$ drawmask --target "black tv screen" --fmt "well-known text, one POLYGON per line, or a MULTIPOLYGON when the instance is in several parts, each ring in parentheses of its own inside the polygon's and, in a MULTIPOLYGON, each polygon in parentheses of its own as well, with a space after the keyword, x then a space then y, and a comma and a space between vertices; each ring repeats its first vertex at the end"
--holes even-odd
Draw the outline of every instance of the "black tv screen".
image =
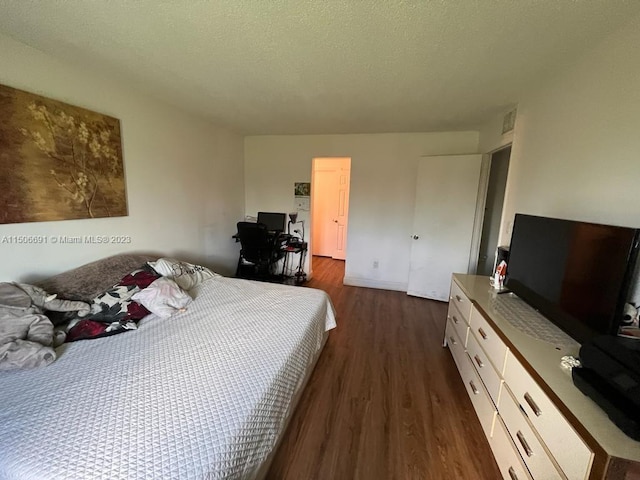
POLYGON ((257 222, 262 223, 266 225, 269 231, 280 232, 284 232, 286 225, 286 213, 262 212, 258 212, 257 222))
POLYGON ((505 286, 543 314, 579 342, 583 343, 598 334, 615 334, 619 325, 634 269, 638 251, 639 229, 604 225, 520 214, 516 214, 514 223, 505 286))

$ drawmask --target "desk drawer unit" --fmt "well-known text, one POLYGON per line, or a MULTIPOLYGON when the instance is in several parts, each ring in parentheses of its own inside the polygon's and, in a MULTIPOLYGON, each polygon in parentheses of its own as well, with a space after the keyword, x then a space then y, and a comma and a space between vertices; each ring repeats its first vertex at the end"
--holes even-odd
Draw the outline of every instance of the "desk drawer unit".
POLYGON ((516 447, 513 443, 499 414, 495 422, 492 438, 490 440, 490 444, 499 468, 505 480, 532 480, 528 470, 523 461, 516 447))
POLYGON ((504 372, 507 351, 507 347, 487 321, 475 308, 472 308, 470 317, 471 331, 495 368, 501 376, 504 372))
POLYGON ((520 407, 525 413, 568 479, 573 480, 584 480, 587 476, 592 462, 593 454, 569 423, 510 351, 507 357, 504 378, 520 407))
POLYGON ((553 462, 527 421, 527 419, 509 393, 506 387, 500 400, 499 407, 500 414, 511 436, 516 447, 534 479, 548 480, 565 478, 558 471, 553 462))
POLYGON ((465 348, 467 344, 467 339, 469 328, 467 322, 452 301, 449 305, 448 316, 447 314, 448 321, 450 321, 455 329, 465 348))
POLYGON ((476 370, 483 382, 494 404, 498 406, 499 397, 502 384, 502 379, 489 361, 488 357, 478 343, 474 335, 469 335, 467 346, 467 352, 476 370))
POLYGON ((462 362, 460 373, 479 420, 487 438, 491 437, 494 421, 497 413, 494 405, 485 389, 483 384, 472 365, 469 357, 465 354, 466 361, 462 362))
POLYGON ((450 306, 451 304, 455 305, 465 321, 469 323, 470 316, 472 305, 470 299, 466 296, 458 285, 453 280, 451 284, 450 306))

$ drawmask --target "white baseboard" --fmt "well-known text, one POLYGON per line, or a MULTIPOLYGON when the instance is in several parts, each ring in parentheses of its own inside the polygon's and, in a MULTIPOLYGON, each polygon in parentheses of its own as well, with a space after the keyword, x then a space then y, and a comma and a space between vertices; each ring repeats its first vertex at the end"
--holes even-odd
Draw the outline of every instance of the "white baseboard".
POLYGON ((366 278, 349 276, 345 276, 343 280, 344 285, 372 288, 378 289, 400 291, 407 292, 408 284, 404 282, 393 282, 370 279, 366 278))

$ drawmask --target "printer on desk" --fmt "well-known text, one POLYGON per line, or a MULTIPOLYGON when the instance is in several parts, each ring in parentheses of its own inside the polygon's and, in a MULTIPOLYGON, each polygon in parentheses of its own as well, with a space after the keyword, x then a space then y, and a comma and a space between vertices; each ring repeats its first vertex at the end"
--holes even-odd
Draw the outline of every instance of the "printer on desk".
POLYGON ((627 435, 635 440, 640 441, 640 340, 618 337, 611 335, 602 335, 594 338, 582 346, 580 350, 580 360, 583 367, 571 369, 574 385, 604 410, 612 421, 627 435))

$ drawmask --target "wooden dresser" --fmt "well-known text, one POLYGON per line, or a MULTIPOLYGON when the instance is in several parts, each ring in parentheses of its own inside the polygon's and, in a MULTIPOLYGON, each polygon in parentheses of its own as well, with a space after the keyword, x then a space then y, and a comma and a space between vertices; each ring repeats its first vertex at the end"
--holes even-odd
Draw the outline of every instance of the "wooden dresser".
POLYGON ((541 479, 597 480, 640 480, 640 443, 629 438, 612 423, 601 409, 573 385, 569 369, 561 367, 561 358, 566 355, 577 356, 580 345, 572 340, 559 346, 531 337, 496 309, 496 294, 490 286, 488 277, 454 274, 452 281, 444 344, 449 347, 504 479, 512 480, 541 479))

